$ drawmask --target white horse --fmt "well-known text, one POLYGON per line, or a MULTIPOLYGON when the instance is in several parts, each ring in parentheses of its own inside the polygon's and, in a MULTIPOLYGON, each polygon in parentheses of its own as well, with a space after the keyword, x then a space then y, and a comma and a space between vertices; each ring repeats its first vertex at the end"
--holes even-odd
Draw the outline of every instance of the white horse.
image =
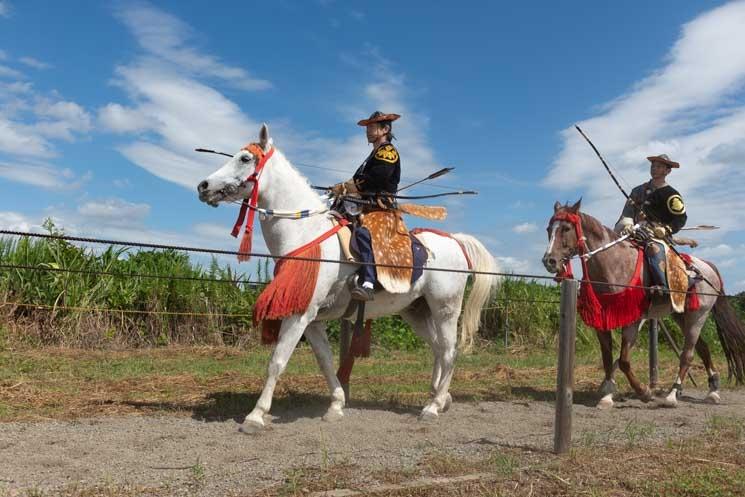
MULTIPOLYGON (((449 386, 453 376, 458 336, 458 325, 468 274, 426 270, 407 293, 394 294, 383 291, 376 293, 374 301, 366 303, 365 319, 369 319, 398 313, 433 350, 434 362, 431 385, 431 398, 421 412, 421 419, 432 419, 448 409, 452 401, 449 386)), ((350 301, 350 296, 346 281, 358 267, 348 264, 322 263, 309 307, 303 312, 283 319, 277 343, 268 366, 267 379, 256 405, 240 427, 242 432, 255 432, 265 427, 264 417, 270 410, 274 388, 303 332, 312 348, 330 389, 331 403, 323 419, 329 421, 342 419, 345 400, 343 389, 334 371, 332 353, 327 337, 325 321, 341 318, 350 301)), ((215 207, 219 202, 231 202, 248 198, 257 183, 259 208, 278 210, 322 210, 325 206, 319 196, 279 150, 275 149, 260 173, 260 182, 254 183, 244 181, 255 171, 259 158, 244 148, 233 156, 228 162, 198 185, 199 199, 215 207)), ((467 253, 474 271, 496 272, 495 259, 475 237, 455 233, 451 238, 428 232, 416 235, 430 253, 427 268, 468 269, 467 253)), ((285 255, 328 231, 333 225, 331 215, 323 214, 300 219, 286 219, 264 216, 261 222, 263 237, 272 256, 285 255)), ((488 298, 495 279, 490 275, 476 274, 464 309, 460 345, 470 346, 479 324, 481 310, 488 298)), ((344 260, 338 237, 332 236, 321 243, 321 257, 325 259, 344 260)), ((258 144, 265 153, 274 147, 265 123, 260 130, 258 144)))

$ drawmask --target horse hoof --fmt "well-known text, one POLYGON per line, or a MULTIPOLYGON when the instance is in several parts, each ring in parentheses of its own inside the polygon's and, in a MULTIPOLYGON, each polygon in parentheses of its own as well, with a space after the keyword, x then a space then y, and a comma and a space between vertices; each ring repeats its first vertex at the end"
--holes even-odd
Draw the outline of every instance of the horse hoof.
POLYGON ((640 399, 643 403, 647 403, 653 400, 653 392, 648 388, 640 395, 640 399))
POLYGON ((243 424, 240 425, 238 429, 239 432, 245 434, 255 434, 261 432, 264 428, 263 424, 250 419, 246 419, 243 424))
POLYGON ((448 393, 446 397, 444 405, 441 410, 441 414, 447 412, 450 408, 452 404, 452 398, 451 394, 448 393))
POLYGON ((662 400, 661 405, 664 407, 672 408, 676 408, 678 406, 678 402, 676 397, 674 393, 670 395, 669 395, 662 400))
POLYGON ((613 398, 613 394, 609 394, 600 399, 597 405, 597 408, 601 410, 607 410, 612 408, 614 404, 613 398))
POLYGON ((343 419, 344 415, 343 411, 336 409, 329 409, 325 414, 322 419, 326 422, 335 422, 339 421, 343 419))
POLYGON ((420 422, 433 422, 438 418, 438 414, 429 410, 423 410, 418 418, 420 422))
POLYGON ((719 404, 721 400, 720 395, 716 392, 709 392, 705 400, 708 403, 715 404, 719 404))

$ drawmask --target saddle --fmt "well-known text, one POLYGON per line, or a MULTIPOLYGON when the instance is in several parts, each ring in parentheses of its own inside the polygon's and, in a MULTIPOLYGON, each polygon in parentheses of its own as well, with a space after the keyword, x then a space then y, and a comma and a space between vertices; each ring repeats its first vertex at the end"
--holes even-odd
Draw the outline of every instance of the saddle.
POLYGON ((687 268, 685 263, 670 247, 666 245, 666 261, 665 265, 668 284, 670 291, 670 295, 673 311, 677 313, 681 313, 685 311, 685 307, 687 294, 686 293, 689 289, 689 277, 687 268))
POLYGON ((412 240, 402 218, 401 213, 394 210, 375 210, 361 215, 360 220, 361 226, 367 228, 370 232, 374 257, 376 263, 377 279, 381 286, 390 293, 404 293, 409 291, 412 278, 413 255, 412 250, 412 240), (398 268, 379 266, 384 265, 409 266, 406 268, 398 268))

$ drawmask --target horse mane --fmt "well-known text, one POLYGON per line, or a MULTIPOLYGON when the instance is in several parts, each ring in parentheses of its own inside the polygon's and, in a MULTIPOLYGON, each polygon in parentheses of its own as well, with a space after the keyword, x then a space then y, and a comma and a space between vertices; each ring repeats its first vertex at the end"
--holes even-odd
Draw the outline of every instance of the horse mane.
POLYGON ((612 241, 620 237, 614 230, 602 224, 599 220, 584 212, 576 211, 567 203, 558 210, 578 214, 582 221, 583 232, 584 231, 586 235, 591 235, 595 238, 603 239, 606 235, 612 241))
POLYGON ((284 153, 275 146, 274 149, 274 153, 278 155, 284 162, 287 166, 289 170, 301 180, 314 195, 314 197, 318 199, 319 202, 321 202, 321 195, 313 189, 312 185, 309 179, 297 169, 287 157, 284 153))
POLYGON ((602 224, 600 221, 588 214, 581 212, 579 214, 582 220, 583 228, 586 233, 591 234, 598 238, 604 238, 604 235, 607 235, 611 241, 615 240, 620 237, 614 230, 602 224))

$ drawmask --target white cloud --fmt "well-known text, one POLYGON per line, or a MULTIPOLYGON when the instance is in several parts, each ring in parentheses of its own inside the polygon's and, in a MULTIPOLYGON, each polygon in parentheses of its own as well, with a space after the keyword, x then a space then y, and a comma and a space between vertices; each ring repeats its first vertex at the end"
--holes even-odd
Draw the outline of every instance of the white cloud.
POLYGON ((706 259, 707 258, 716 258, 730 256, 736 251, 732 246, 723 243, 717 245, 708 247, 704 247, 697 249, 695 255, 698 257, 706 259))
POLYGON ((78 103, 62 99, 55 91, 45 95, 38 93, 29 81, 14 81, 9 83, 0 83, 0 151, 13 155, 31 157, 50 157, 56 155, 55 140, 73 141, 91 130, 91 117, 78 103))
POLYGON ((128 188, 132 185, 129 179, 123 178, 125 179, 117 179, 113 180, 113 185, 117 188, 128 188))
POLYGON ((536 232, 538 228, 536 224, 534 223, 525 222, 517 225, 513 226, 512 231, 519 234, 524 234, 536 232))
MULTIPOLYGON (((688 205, 689 221, 694 224, 718 221, 724 230, 745 229, 745 169, 740 166, 745 160, 745 106, 739 103, 745 81, 745 2, 738 1, 713 9, 684 25, 678 38, 660 69, 637 83, 630 91, 604 106, 601 114, 579 123, 631 187, 648 178, 647 155, 666 153, 683 165, 668 178, 683 193, 688 205)), ((559 189, 579 189, 585 197, 585 210, 599 216, 606 224, 614 222, 623 203, 621 198, 592 151, 572 127, 561 132, 565 143, 545 181, 546 186, 559 189)))
POLYGON ((0 228, 6 230, 28 232, 35 231, 39 231, 41 228, 40 224, 35 224, 30 218, 23 214, 17 212, 5 211, 4 212, 0 211, 0 228))
POLYGON ((18 59, 22 63, 32 68, 41 70, 53 67, 49 64, 39 60, 32 57, 22 57, 18 59))
POLYGON ((10 16, 10 12, 11 10, 10 5, 7 1, 3 0, 0 0, 0 17, 8 17, 10 16))
POLYGON ((4 65, 0 65, 0 78, 22 79, 24 76, 22 73, 16 70, 4 65))
POLYGON ((518 273, 525 274, 529 272, 532 266, 528 260, 509 256, 497 256, 495 257, 502 272, 511 273, 518 273))
POLYGON ((92 175, 90 172, 78 177, 69 169, 61 169, 55 166, 40 164, 32 164, 23 162, 15 163, 0 162, 0 177, 13 181, 27 184, 50 190, 69 190, 78 188, 91 179, 92 175))
POLYGON ((78 206, 78 213, 85 218, 97 221, 103 221, 109 224, 116 225, 125 224, 123 225, 138 224, 148 216, 150 211, 150 205, 142 203, 132 203, 117 198, 113 198, 102 201, 90 201, 78 206))
MULTIPOLYGON (((133 7, 122 8, 118 13, 119 17, 130 30, 146 53, 158 58, 162 62, 168 62, 183 72, 193 75, 220 79, 240 89, 252 91, 270 88, 272 84, 266 80, 255 78, 242 68, 222 63, 215 56, 202 52, 187 44, 192 33, 191 28, 179 19, 150 5, 141 4, 133 7)), ((250 25, 239 22, 239 26, 245 29, 246 34, 251 32, 250 25)))

